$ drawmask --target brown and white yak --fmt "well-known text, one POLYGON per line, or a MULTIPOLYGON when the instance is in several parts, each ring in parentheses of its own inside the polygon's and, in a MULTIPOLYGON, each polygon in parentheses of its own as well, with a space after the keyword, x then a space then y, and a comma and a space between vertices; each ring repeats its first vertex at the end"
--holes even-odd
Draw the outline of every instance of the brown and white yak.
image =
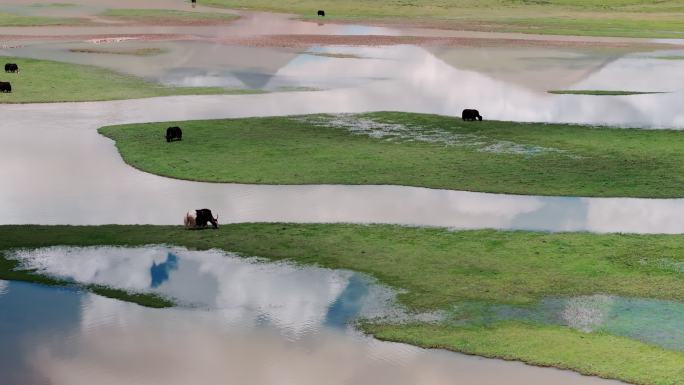
POLYGON ((210 209, 198 209, 196 210, 192 210, 187 213, 184 218, 184 224, 186 228, 191 229, 199 229, 206 228, 210 222, 214 229, 218 229, 218 215, 214 218, 210 209))

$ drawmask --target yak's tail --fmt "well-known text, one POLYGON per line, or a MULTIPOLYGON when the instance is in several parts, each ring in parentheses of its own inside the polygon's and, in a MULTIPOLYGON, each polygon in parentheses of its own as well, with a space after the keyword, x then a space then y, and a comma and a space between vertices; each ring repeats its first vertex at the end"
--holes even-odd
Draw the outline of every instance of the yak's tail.
POLYGON ((196 227, 196 223, 194 218, 189 214, 191 213, 187 213, 184 217, 184 226, 187 228, 194 228, 196 227))

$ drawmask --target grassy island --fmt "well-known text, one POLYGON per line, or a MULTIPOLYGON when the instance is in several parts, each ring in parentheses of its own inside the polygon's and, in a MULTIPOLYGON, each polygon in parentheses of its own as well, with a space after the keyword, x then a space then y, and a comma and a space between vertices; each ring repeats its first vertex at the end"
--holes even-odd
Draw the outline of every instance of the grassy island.
POLYGON ((113 140, 127 163, 144 171, 164 176, 198 181, 267 184, 385 184, 497 193, 607 197, 640 197, 661 198, 684 197, 684 132, 673 130, 643 130, 559 124, 523 123, 497 121, 465 122, 453 117, 393 112, 363 114, 323 115, 133 124, 100 128, 100 132, 113 140), (169 144, 160 139, 169 125, 179 125, 184 131, 183 140, 169 144))

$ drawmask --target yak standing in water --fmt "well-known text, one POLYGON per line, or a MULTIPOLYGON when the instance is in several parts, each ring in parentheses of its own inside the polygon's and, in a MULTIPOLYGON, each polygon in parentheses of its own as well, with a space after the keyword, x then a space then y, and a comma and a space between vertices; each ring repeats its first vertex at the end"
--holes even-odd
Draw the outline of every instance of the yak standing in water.
POLYGON ((473 121, 477 120, 482 121, 482 117, 479 113, 478 110, 472 109, 464 109, 462 113, 462 120, 465 121, 473 121))
POLYGON ((182 129, 176 126, 175 127, 171 127, 167 128, 166 133, 166 141, 169 142, 176 140, 182 140, 182 129))
POLYGON ((17 73, 19 72, 19 68, 17 64, 13 63, 6 63, 5 66, 5 72, 8 73, 17 73))
POLYGON ((5 93, 11 93, 12 91, 11 83, 7 82, 0 82, 0 92, 5 93))
POLYGON ((184 224, 186 228, 191 229, 202 229, 207 227, 210 222, 214 229, 218 229, 218 215, 214 218, 211 210, 207 209, 198 209, 196 210, 192 210, 187 213, 184 218, 184 224))

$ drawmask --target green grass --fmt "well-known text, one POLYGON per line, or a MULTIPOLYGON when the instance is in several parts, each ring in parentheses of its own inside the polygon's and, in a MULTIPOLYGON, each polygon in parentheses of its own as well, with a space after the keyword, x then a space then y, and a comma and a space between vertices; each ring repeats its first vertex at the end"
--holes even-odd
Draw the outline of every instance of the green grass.
POLYGON ((316 52, 305 52, 305 54, 313 56, 326 57, 341 59, 362 59, 363 57, 353 54, 334 53, 316 52))
POLYGON ((684 56, 659 56, 654 58, 664 60, 684 60, 684 56))
POLYGON ((280 117, 122 125, 101 128, 100 132, 116 141, 116 146, 127 163, 142 170, 169 177, 199 181, 275 184, 375 184, 406 185, 459 190, 516 194, 670 198, 684 196, 684 132, 672 130, 617 129, 574 125, 505 122, 496 121, 468 122, 452 117, 406 113, 385 112, 355 115, 350 118, 409 127, 410 135, 441 135, 466 145, 447 146, 442 143, 381 139, 350 133, 347 129, 315 126, 310 121, 325 122, 330 116, 316 115, 304 118, 280 117), (183 141, 168 144, 163 139, 165 128, 171 125, 180 125, 184 131, 183 141))
POLYGON ((60 8, 77 7, 77 4, 69 3, 35 3, 30 5, 29 6, 29 7, 38 8, 47 8, 51 7, 60 8))
POLYGON ((547 93, 556 94, 583 95, 602 96, 622 96, 631 95, 654 94, 664 93, 662 92, 651 92, 629 91, 621 91, 599 90, 551 90, 547 93))
POLYGON ((151 48, 118 49, 98 48, 75 48, 69 49, 69 52, 77 53, 96 54, 111 54, 118 55, 141 56, 153 56, 162 54, 168 52, 166 49, 159 48, 155 48, 149 47, 151 48))
POLYGON ((215 87, 168 87, 139 78, 92 66, 72 64, 52 61, 10 57, 1 57, 4 62, 18 63, 20 70, 20 74, 0 74, 0 81, 8 81, 12 83, 13 93, 0 93, 0 103, 73 102, 145 98, 158 96, 243 93, 252 93, 256 91, 244 90, 231 90, 215 87))
POLYGON ((636 384, 651 385, 672 385, 684 383, 684 353, 666 350, 625 338, 596 333, 589 334, 557 326, 545 326, 514 322, 503 322, 491 327, 458 327, 439 325, 391 325, 363 324, 362 329, 380 339, 390 341, 401 342, 428 348, 439 348, 481 356, 523 361, 530 364, 568 369, 584 374, 616 379, 636 384))
MULTIPOLYGON (((238 224, 221 226, 220 230, 188 231, 179 226, 107 226, 93 227, 47 226, 0 226, 0 250, 22 247, 29 248, 56 245, 84 246, 93 245, 126 245, 133 246, 170 243, 195 249, 218 248, 247 255, 353 270, 371 274, 390 286, 408 289, 408 293, 400 294, 401 301, 412 309, 425 310, 444 308, 463 301, 487 301, 496 303, 529 304, 547 296, 574 296, 601 293, 635 297, 684 300, 684 275, 659 263, 665 259, 680 262, 684 261, 684 236, 628 235, 597 235, 585 233, 569 233, 555 234, 529 232, 453 231, 437 228, 419 228, 383 225, 338 225, 238 224)), ((7 265, 0 278, 14 279, 6 276, 7 265)))
POLYGON ((157 9, 110 9, 101 14, 100 16, 110 17, 120 19, 132 21, 136 21, 168 23, 194 23, 207 24, 226 23, 237 19, 240 17, 233 14, 197 12, 157 9))
POLYGON ((74 25, 83 23, 82 19, 72 18, 44 17, 42 16, 26 16, 3 12, 0 12, 0 27, 35 26, 62 25, 74 25))
POLYGON ((202 4, 221 7, 243 8, 295 13, 307 18, 314 18, 318 9, 326 10, 326 20, 348 20, 360 22, 366 20, 400 22, 412 21, 457 29, 504 32, 517 32, 543 34, 604 36, 678 38, 684 36, 684 3, 678 0, 653 1, 643 0, 613 0, 601 1, 575 0, 425 0, 260 0, 204 0, 202 4))
MULTIPOLYGON (((505 232, 488 230, 470 231, 378 225, 282 224, 225 224, 219 230, 189 231, 177 226, 0 226, 0 279, 18 279, 41 282, 50 279, 25 272, 12 270, 17 263, 3 258, 4 252, 18 248, 34 248, 58 245, 79 246, 111 245, 116 246, 137 246, 153 244, 172 244, 200 250, 218 248, 250 256, 359 271, 373 276, 391 287, 406 289, 397 299, 409 309, 419 311, 451 308, 454 304, 467 301, 524 305, 549 297, 586 295, 600 293, 631 297, 684 300, 684 275, 664 265, 660 261, 684 262, 684 235, 635 235, 572 233, 505 232)), ((671 351, 632 340, 601 333, 582 333, 563 327, 517 322, 501 322, 490 325, 470 326, 415 324, 396 325, 364 323, 362 328, 382 339, 405 342, 426 347, 438 347, 477 355, 525 361, 532 364, 570 369, 583 373, 619 379, 640 384, 681 384, 684 377, 684 353, 671 351)), ((124 293, 116 292, 109 295, 116 298, 124 293)))

